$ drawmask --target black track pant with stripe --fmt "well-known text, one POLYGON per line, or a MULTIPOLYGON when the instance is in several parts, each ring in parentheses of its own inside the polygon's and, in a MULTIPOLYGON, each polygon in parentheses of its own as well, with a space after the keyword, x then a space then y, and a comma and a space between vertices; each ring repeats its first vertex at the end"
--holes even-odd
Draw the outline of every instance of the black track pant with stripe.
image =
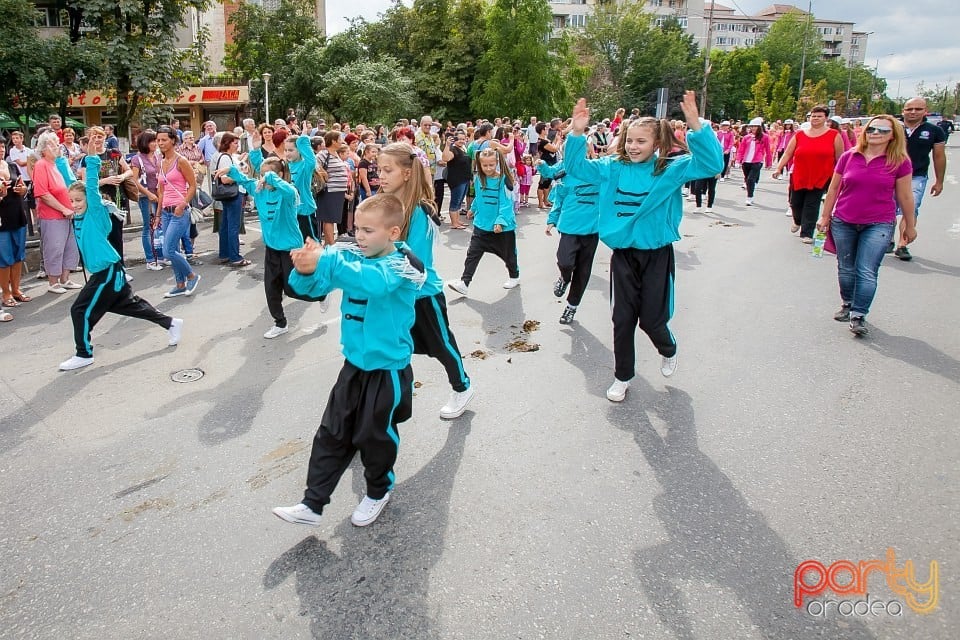
POLYGON ((485 253, 493 253, 502 259, 507 267, 509 278, 519 278, 519 271, 517 259, 517 247, 515 230, 504 231, 500 233, 474 228, 466 255, 464 269, 461 279, 465 284, 469 285, 478 266, 481 258, 485 253))
MULTIPOLYGON (((282 303, 283 295, 300 300, 311 302, 324 300, 326 296, 313 297, 300 294, 293 290, 288 283, 288 279, 293 267, 289 251, 279 251, 265 246, 264 265, 264 288, 268 309, 277 327, 287 327, 287 322, 282 303)), ((306 217, 301 215, 301 219, 306 217)))
POLYGON ((355 454, 359 451, 364 468, 368 497, 381 500, 394 484, 394 467, 399 445, 398 424, 409 419, 412 412, 413 373, 409 365, 401 370, 382 370, 364 371, 345 361, 337 381, 331 390, 320 426, 314 438, 307 476, 307 486, 303 503, 316 513, 321 513, 341 477, 349 466, 355 454))
POLYGON ((575 307, 579 305, 586 289, 591 275, 593 262, 599 241, 599 234, 561 234, 557 252, 557 262, 561 277, 566 282, 570 283, 567 298, 568 304, 575 307))
POLYGON ((316 241, 319 241, 317 214, 315 212, 308 215, 298 215, 297 220, 301 233, 305 242, 307 238, 311 238, 316 241))
POLYGON ((470 385, 470 380, 465 372, 460 351, 449 325, 446 302, 443 292, 438 294, 418 299, 415 303, 416 319, 411 331, 414 344, 414 353, 427 355, 440 361, 446 371, 452 390, 459 392, 465 391, 470 385))
POLYGON ((156 310, 150 303, 135 295, 126 280, 124 270, 120 263, 115 263, 106 269, 92 274, 72 305, 71 310, 76 348, 76 356, 92 358, 91 330, 107 312, 147 320, 169 330, 172 323, 172 318, 156 310))
POLYGON ((661 355, 672 358, 677 352, 676 342, 667 325, 673 313, 673 293, 675 266, 673 244, 651 250, 631 249, 615 249, 611 258, 610 289, 614 335, 615 376, 618 380, 628 381, 635 376, 635 333, 638 326, 646 333, 661 355))

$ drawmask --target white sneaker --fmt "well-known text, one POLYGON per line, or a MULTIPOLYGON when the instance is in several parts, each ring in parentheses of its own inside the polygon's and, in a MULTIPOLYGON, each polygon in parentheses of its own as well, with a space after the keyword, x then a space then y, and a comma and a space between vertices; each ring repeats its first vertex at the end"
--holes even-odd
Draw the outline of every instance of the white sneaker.
POLYGON ((163 265, 162 265, 157 262, 146 262, 146 269, 153 271, 160 271, 163 269, 163 265))
POLYGON ((712 214, 714 212, 712 207, 706 207, 705 211, 704 212, 708 214, 712 214))
POLYGON ((329 304, 328 299, 325 298, 324 300, 318 302, 319 309, 321 313, 328 313, 330 305, 329 304))
POLYGON ((176 346, 180 341, 182 333, 183 320, 178 318, 174 318, 170 327, 168 330, 168 346, 176 346))
POLYGON ((75 355, 69 359, 59 364, 59 371, 69 371, 78 369, 93 364, 95 358, 91 357, 87 358, 78 356, 75 355))
POLYGON ((36 279, 41 280, 46 279, 47 275, 45 271, 42 268, 37 272, 36 279))
POLYGON ((280 327, 275 325, 263 334, 263 337, 267 339, 272 339, 284 334, 288 333, 289 330, 288 327, 280 327))
POLYGON ((351 523, 356 526, 361 527, 372 524, 379 516, 390 499, 390 492, 387 492, 382 499, 375 500, 365 496, 355 509, 351 516, 351 523))
POLYGON ((745 203, 746 206, 752 206, 753 204, 753 198, 746 198, 745 203))
POLYGON ((785 214, 787 216, 792 217, 793 213, 792 214, 792 209, 788 207, 785 214))
POLYGON ((725 182, 726 180, 726 178, 724 177, 720 177, 719 180, 719 182, 725 182))
POLYGON ((127 283, 129 283, 133 281, 135 279, 129 273, 125 273, 125 279, 127 283))
POLYGON ((461 280, 457 280, 455 281, 448 281, 447 286, 451 289, 462 295, 466 296, 468 292, 468 285, 461 280))
POLYGON ((693 194, 689 194, 688 196, 687 194, 687 201, 693 201, 695 200, 695 196, 693 194))
POLYGON ((300 503, 289 507, 277 507, 272 510, 272 513, 284 521, 292 523, 313 526, 318 526, 321 522, 321 515, 316 513, 304 504, 300 503))
POLYGON ((84 287, 78 283, 72 281, 71 279, 66 282, 60 284, 64 289, 71 290, 78 290, 84 287))
POLYGON ((520 285, 520 278, 510 278, 505 282, 503 283, 502 287, 509 290, 515 288, 520 285))
POLYGON ((474 389, 472 386, 461 392, 453 391, 448 401, 440 410, 440 417, 444 419, 454 419, 460 417, 464 412, 468 404, 474 395, 474 389))
POLYGON ((608 400, 615 402, 622 402, 625 398, 626 392, 630 385, 630 381, 623 381, 615 379, 613 384, 608 389, 606 393, 608 400))
POLYGON ((660 371, 664 377, 670 377, 675 373, 678 363, 678 357, 675 353, 673 357, 667 357, 663 356, 662 359, 660 371))
POLYGON ((695 207, 693 213, 700 214, 704 213, 703 212, 702 208, 700 207, 695 207))
POLYGON ((67 292, 66 288, 59 284, 49 285, 47 290, 49 293, 58 294, 58 295, 63 294, 67 292))

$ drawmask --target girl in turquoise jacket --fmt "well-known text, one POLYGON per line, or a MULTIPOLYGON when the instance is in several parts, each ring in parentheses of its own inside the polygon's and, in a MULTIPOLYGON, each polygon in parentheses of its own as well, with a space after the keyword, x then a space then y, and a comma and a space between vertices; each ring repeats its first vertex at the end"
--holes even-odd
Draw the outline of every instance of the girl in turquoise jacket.
POLYGON ((619 137, 617 154, 594 160, 587 159, 584 133, 589 123, 589 111, 583 98, 574 107, 572 124, 573 132, 566 140, 565 169, 573 178, 600 185, 599 237, 614 251, 611 260, 610 291, 614 332, 615 380, 607 392, 608 400, 622 402, 635 372, 635 332, 637 325, 646 333, 662 357, 661 373, 668 378, 677 368, 677 343, 668 326, 674 307, 674 255, 672 243, 680 239, 679 227, 682 217, 681 187, 686 182, 715 175, 723 169, 722 149, 710 126, 701 126, 694 92, 687 91, 681 104, 688 126, 686 144, 675 139, 670 121, 642 118, 625 125, 625 130, 619 137), (670 157, 671 151, 677 148, 690 152, 670 157))

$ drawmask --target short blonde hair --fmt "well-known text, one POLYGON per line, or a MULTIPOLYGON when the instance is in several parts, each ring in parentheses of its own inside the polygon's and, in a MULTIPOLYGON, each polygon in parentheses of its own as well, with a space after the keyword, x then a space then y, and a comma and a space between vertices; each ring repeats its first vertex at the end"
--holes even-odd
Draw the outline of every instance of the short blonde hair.
POLYGON ((855 149, 859 154, 864 154, 868 145, 868 137, 867 130, 876 120, 887 121, 892 129, 892 135, 885 150, 886 162, 886 168, 893 170, 900 166, 908 157, 906 145, 906 136, 903 126, 897 118, 886 114, 879 114, 871 118, 861 130, 855 149))

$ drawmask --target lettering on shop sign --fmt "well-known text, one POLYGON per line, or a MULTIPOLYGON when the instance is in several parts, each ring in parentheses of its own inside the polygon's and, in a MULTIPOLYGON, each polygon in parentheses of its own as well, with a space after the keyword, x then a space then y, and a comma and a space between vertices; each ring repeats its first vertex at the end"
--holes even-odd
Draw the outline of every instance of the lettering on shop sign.
POLYGON ((936 561, 930 562, 927 582, 921 582, 917 579, 913 561, 905 560, 902 567, 898 567, 894 549, 888 548, 885 560, 871 560, 855 563, 848 560, 839 560, 827 566, 817 560, 807 560, 799 564, 794 575, 794 605, 798 608, 803 608, 805 597, 815 598, 828 590, 840 596, 867 596, 867 600, 854 603, 847 601, 819 601, 812 598, 807 604, 807 611, 813 615, 826 615, 830 605, 834 605, 841 615, 879 615, 880 611, 896 616, 902 615, 903 604, 895 599, 885 603, 875 600, 871 602, 867 592, 868 576, 873 573, 882 574, 889 589, 903 600, 910 609, 919 614, 929 614, 937 608, 939 593, 939 567, 936 561))
POLYGON ((216 90, 203 90, 201 99, 204 101, 229 101, 234 102, 239 100, 240 94, 239 89, 218 89, 216 90))

